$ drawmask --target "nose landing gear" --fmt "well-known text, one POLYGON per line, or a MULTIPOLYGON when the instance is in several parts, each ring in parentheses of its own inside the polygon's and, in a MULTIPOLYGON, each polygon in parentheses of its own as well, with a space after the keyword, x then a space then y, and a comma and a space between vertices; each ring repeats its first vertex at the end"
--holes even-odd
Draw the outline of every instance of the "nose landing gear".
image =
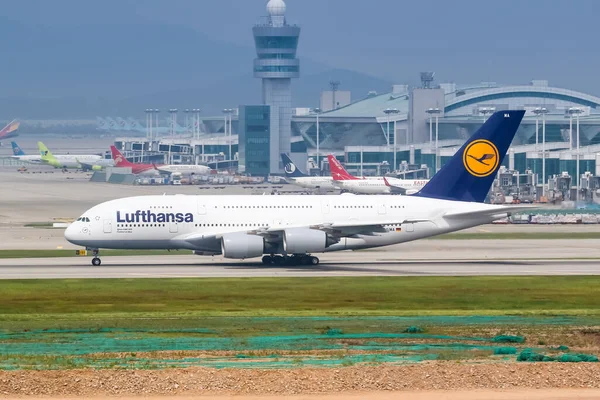
POLYGON ((99 256, 99 251, 98 249, 94 249, 93 252, 92 266, 100 266, 101 264, 101 260, 99 256))

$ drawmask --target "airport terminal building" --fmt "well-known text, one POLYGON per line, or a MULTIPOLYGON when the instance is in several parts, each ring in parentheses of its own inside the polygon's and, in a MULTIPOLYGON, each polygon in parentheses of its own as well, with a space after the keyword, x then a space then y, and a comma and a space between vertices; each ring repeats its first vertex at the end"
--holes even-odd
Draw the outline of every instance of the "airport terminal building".
MULTIPOLYGON (((395 85, 391 92, 380 94, 372 92, 363 98, 343 107, 318 114, 308 112, 304 109, 292 109, 290 150, 297 160, 317 159, 317 118, 319 127, 319 148, 322 169, 326 172, 328 168, 323 156, 332 153, 345 162, 350 170, 368 175, 395 170, 399 171, 426 168, 430 176, 436 170, 436 142, 437 146, 437 168, 441 167, 470 135, 474 133, 495 110, 510 109, 523 109, 528 110, 504 164, 508 169, 522 172, 531 170, 541 178, 545 163, 545 177, 567 172, 574 177, 577 170, 576 160, 579 153, 580 174, 587 171, 596 176, 596 153, 600 151, 600 98, 568 89, 552 87, 545 81, 533 81, 527 85, 501 85, 490 83, 475 85, 441 84, 431 87, 411 88, 405 85, 395 85)), ((223 118, 206 118, 205 126, 210 126, 212 131, 191 137, 183 135, 167 137, 154 145, 154 149, 179 161, 209 162, 220 156, 225 161, 232 145, 232 159, 254 160, 245 173, 253 175, 254 165, 259 176, 272 169, 259 161, 260 157, 268 157, 253 147, 260 136, 269 143, 276 130, 273 125, 269 105, 256 106, 241 106, 232 117, 230 135, 224 135, 225 123, 223 118), (238 134, 241 129, 243 139, 238 153, 238 134)), ((124 139, 117 142, 119 148, 135 151, 153 149, 143 140, 124 139)))
MULTIPOLYGON (((333 153, 344 159, 350 168, 358 170, 362 162, 363 171, 367 174, 381 166, 389 164, 391 170, 402 170, 402 161, 410 165, 427 165, 434 172, 436 164, 436 141, 439 169, 449 159, 463 142, 478 129, 494 110, 513 109, 525 109, 527 112, 511 148, 510 155, 505 161, 506 167, 523 172, 529 169, 541 176, 543 153, 545 149, 546 176, 559 174, 566 171, 575 176, 577 149, 579 145, 580 171, 596 172, 596 154, 600 149, 600 98, 583 93, 549 86, 546 81, 533 81, 528 85, 499 85, 492 83, 473 85, 442 84, 432 88, 423 87, 411 90, 405 86, 395 86, 390 93, 380 94, 372 93, 368 96, 347 106, 319 115, 320 152, 333 153), (396 153, 396 164, 394 169, 394 149, 396 153)), ((294 135, 302 137, 309 156, 314 157, 316 149, 316 115, 295 116, 292 123, 294 135)))

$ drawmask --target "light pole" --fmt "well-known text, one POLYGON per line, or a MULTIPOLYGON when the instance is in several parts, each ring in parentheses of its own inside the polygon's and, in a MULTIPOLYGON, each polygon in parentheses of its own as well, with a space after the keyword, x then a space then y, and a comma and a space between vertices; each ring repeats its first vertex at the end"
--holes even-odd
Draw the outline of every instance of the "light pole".
MULTIPOLYGON (((571 121, 570 126, 570 132, 572 132, 572 116, 574 113, 576 116, 576 139, 577 143, 576 158, 576 185, 577 189, 576 200, 579 201, 580 183, 580 145, 579 122, 579 115, 584 111, 578 107, 572 107, 568 109, 570 116, 571 121)), ((572 133, 570 135, 572 138, 572 133)))
POLYGON ((321 173, 321 168, 319 160, 320 152, 320 131, 319 118, 319 114, 323 111, 318 107, 313 109, 310 111, 316 115, 316 147, 317 157, 316 163, 319 170, 319 176, 321 173))
POLYGON ((438 147, 439 131, 439 127, 438 118, 441 111, 438 107, 434 108, 430 108, 426 110, 430 117, 430 144, 431 146, 433 141, 432 134, 432 119, 435 114, 435 123, 436 127, 435 140, 435 170, 437 173, 439 164, 438 159, 438 147))
POLYGON ((171 136, 174 136, 175 132, 176 115, 178 110, 176 109, 169 109, 169 112, 171 116, 171 136))
POLYGON ((536 147, 535 145, 536 153, 538 150, 538 146, 539 142, 538 138, 539 126, 539 116, 542 112, 541 113, 542 108, 538 107, 536 107, 533 111, 533 112, 536 116, 536 133, 535 131, 536 139, 536 143, 535 141, 536 147))
POLYGON ((495 107, 480 107, 479 109, 479 113, 483 115, 484 119, 483 122, 485 123, 487 119, 487 115, 493 114, 495 111, 495 107))
POLYGON ((225 115, 225 132, 228 137, 229 156, 229 160, 233 159, 232 158, 231 151, 232 153, 231 134, 231 122, 232 114, 234 113, 234 109, 228 108, 229 109, 224 109, 223 112, 225 115), (228 122, 229 120, 229 128, 227 128, 228 122))
POLYGON ((155 124, 157 136, 158 136, 159 128, 159 116, 160 110, 155 108, 154 113, 156 116, 155 120, 155 124))
POLYGON ((188 116, 190 111, 189 109, 185 109, 184 111, 185 117, 185 125, 186 133, 188 133, 190 132, 189 127, 189 121, 188 116))
POLYGON ((194 130, 193 128, 194 134, 194 138, 199 139, 200 131, 200 114, 201 110, 199 109, 193 109, 192 111, 194 115, 194 130))
POLYGON ((548 108, 542 107, 537 109, 538 114, 542 114, 542 178, 543 176, 542 183, 542 196, 546 195, 546 184, 545 163, 545 157, 546 153, 545 148, 545 133, 546 131, 545 126, 545 116, 548 112, 548 108))
MULTIPOLYGON (((399 110, 396 108, 386 108, 386 109, 382 111, 386 114, 387 122, 387 145, 389 150, 390 141, 391 139, 390 132, 390 114, 398 114, 399 110)), ((396 168, 396 156, 397 158, 396 151, 396 119, 394 119, 394 129, 393 160, 394 164, 393 168, 394 172, 396 168)))
POLYGON ((389 107, 382 111, 386 114, 387 130, 386 129, 387 134, 386 139, 387 146, 389 147, 390 143, 390 136, 389 125, 390 119, 389 121, 389 116, 392 112, 392 111, 389 107))
POLYGON ((152 132, 152 125, 153 119, 152 115, 153 111, 152 109, 147 109, 145 110, 146 116, 147 136, 147 139, 148 137, 151 142, 152 140, 153 135, 152 132))

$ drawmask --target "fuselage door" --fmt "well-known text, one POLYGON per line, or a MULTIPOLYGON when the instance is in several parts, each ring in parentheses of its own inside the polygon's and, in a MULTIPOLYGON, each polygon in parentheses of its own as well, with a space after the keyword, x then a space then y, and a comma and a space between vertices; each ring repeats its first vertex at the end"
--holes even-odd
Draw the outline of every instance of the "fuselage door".
POLYGON ((378 214, 383 215, 384 215, 388 212, 387 211, 385 203, 380 203, 378 206, 378 214))
POLYGON ((104 221, 103 228, 103 232, 106 233, 112 233, 112 220, 108 219, 105 219, 104 221))
POLYGON ((170 222, 169 227, 170 234, 171 233, 177 233, 178 231, 178 223, 176 222, 170 222))
POLYGON ((325 214, 329 214, 330 210, 330 206, 329 201, 322 201, 322 213, 325 214))
POLYGON ((199 199, 198 202, 198 214, 201 215, 205 215, 207 211, 206 209, 206 205, 204 203, 203 199, 199 199))

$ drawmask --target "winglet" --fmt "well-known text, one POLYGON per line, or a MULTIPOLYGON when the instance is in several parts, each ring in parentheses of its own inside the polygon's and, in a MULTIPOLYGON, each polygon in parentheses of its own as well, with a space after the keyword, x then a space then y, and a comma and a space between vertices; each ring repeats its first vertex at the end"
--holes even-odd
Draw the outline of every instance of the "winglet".
POLYGON ((491 188, 497 172, 519 127, 525 113, 524 110, 496 111, 466 142, 451 159, 415 196, 425 197, 449 200, 473 202, 483 202, 491 188))

